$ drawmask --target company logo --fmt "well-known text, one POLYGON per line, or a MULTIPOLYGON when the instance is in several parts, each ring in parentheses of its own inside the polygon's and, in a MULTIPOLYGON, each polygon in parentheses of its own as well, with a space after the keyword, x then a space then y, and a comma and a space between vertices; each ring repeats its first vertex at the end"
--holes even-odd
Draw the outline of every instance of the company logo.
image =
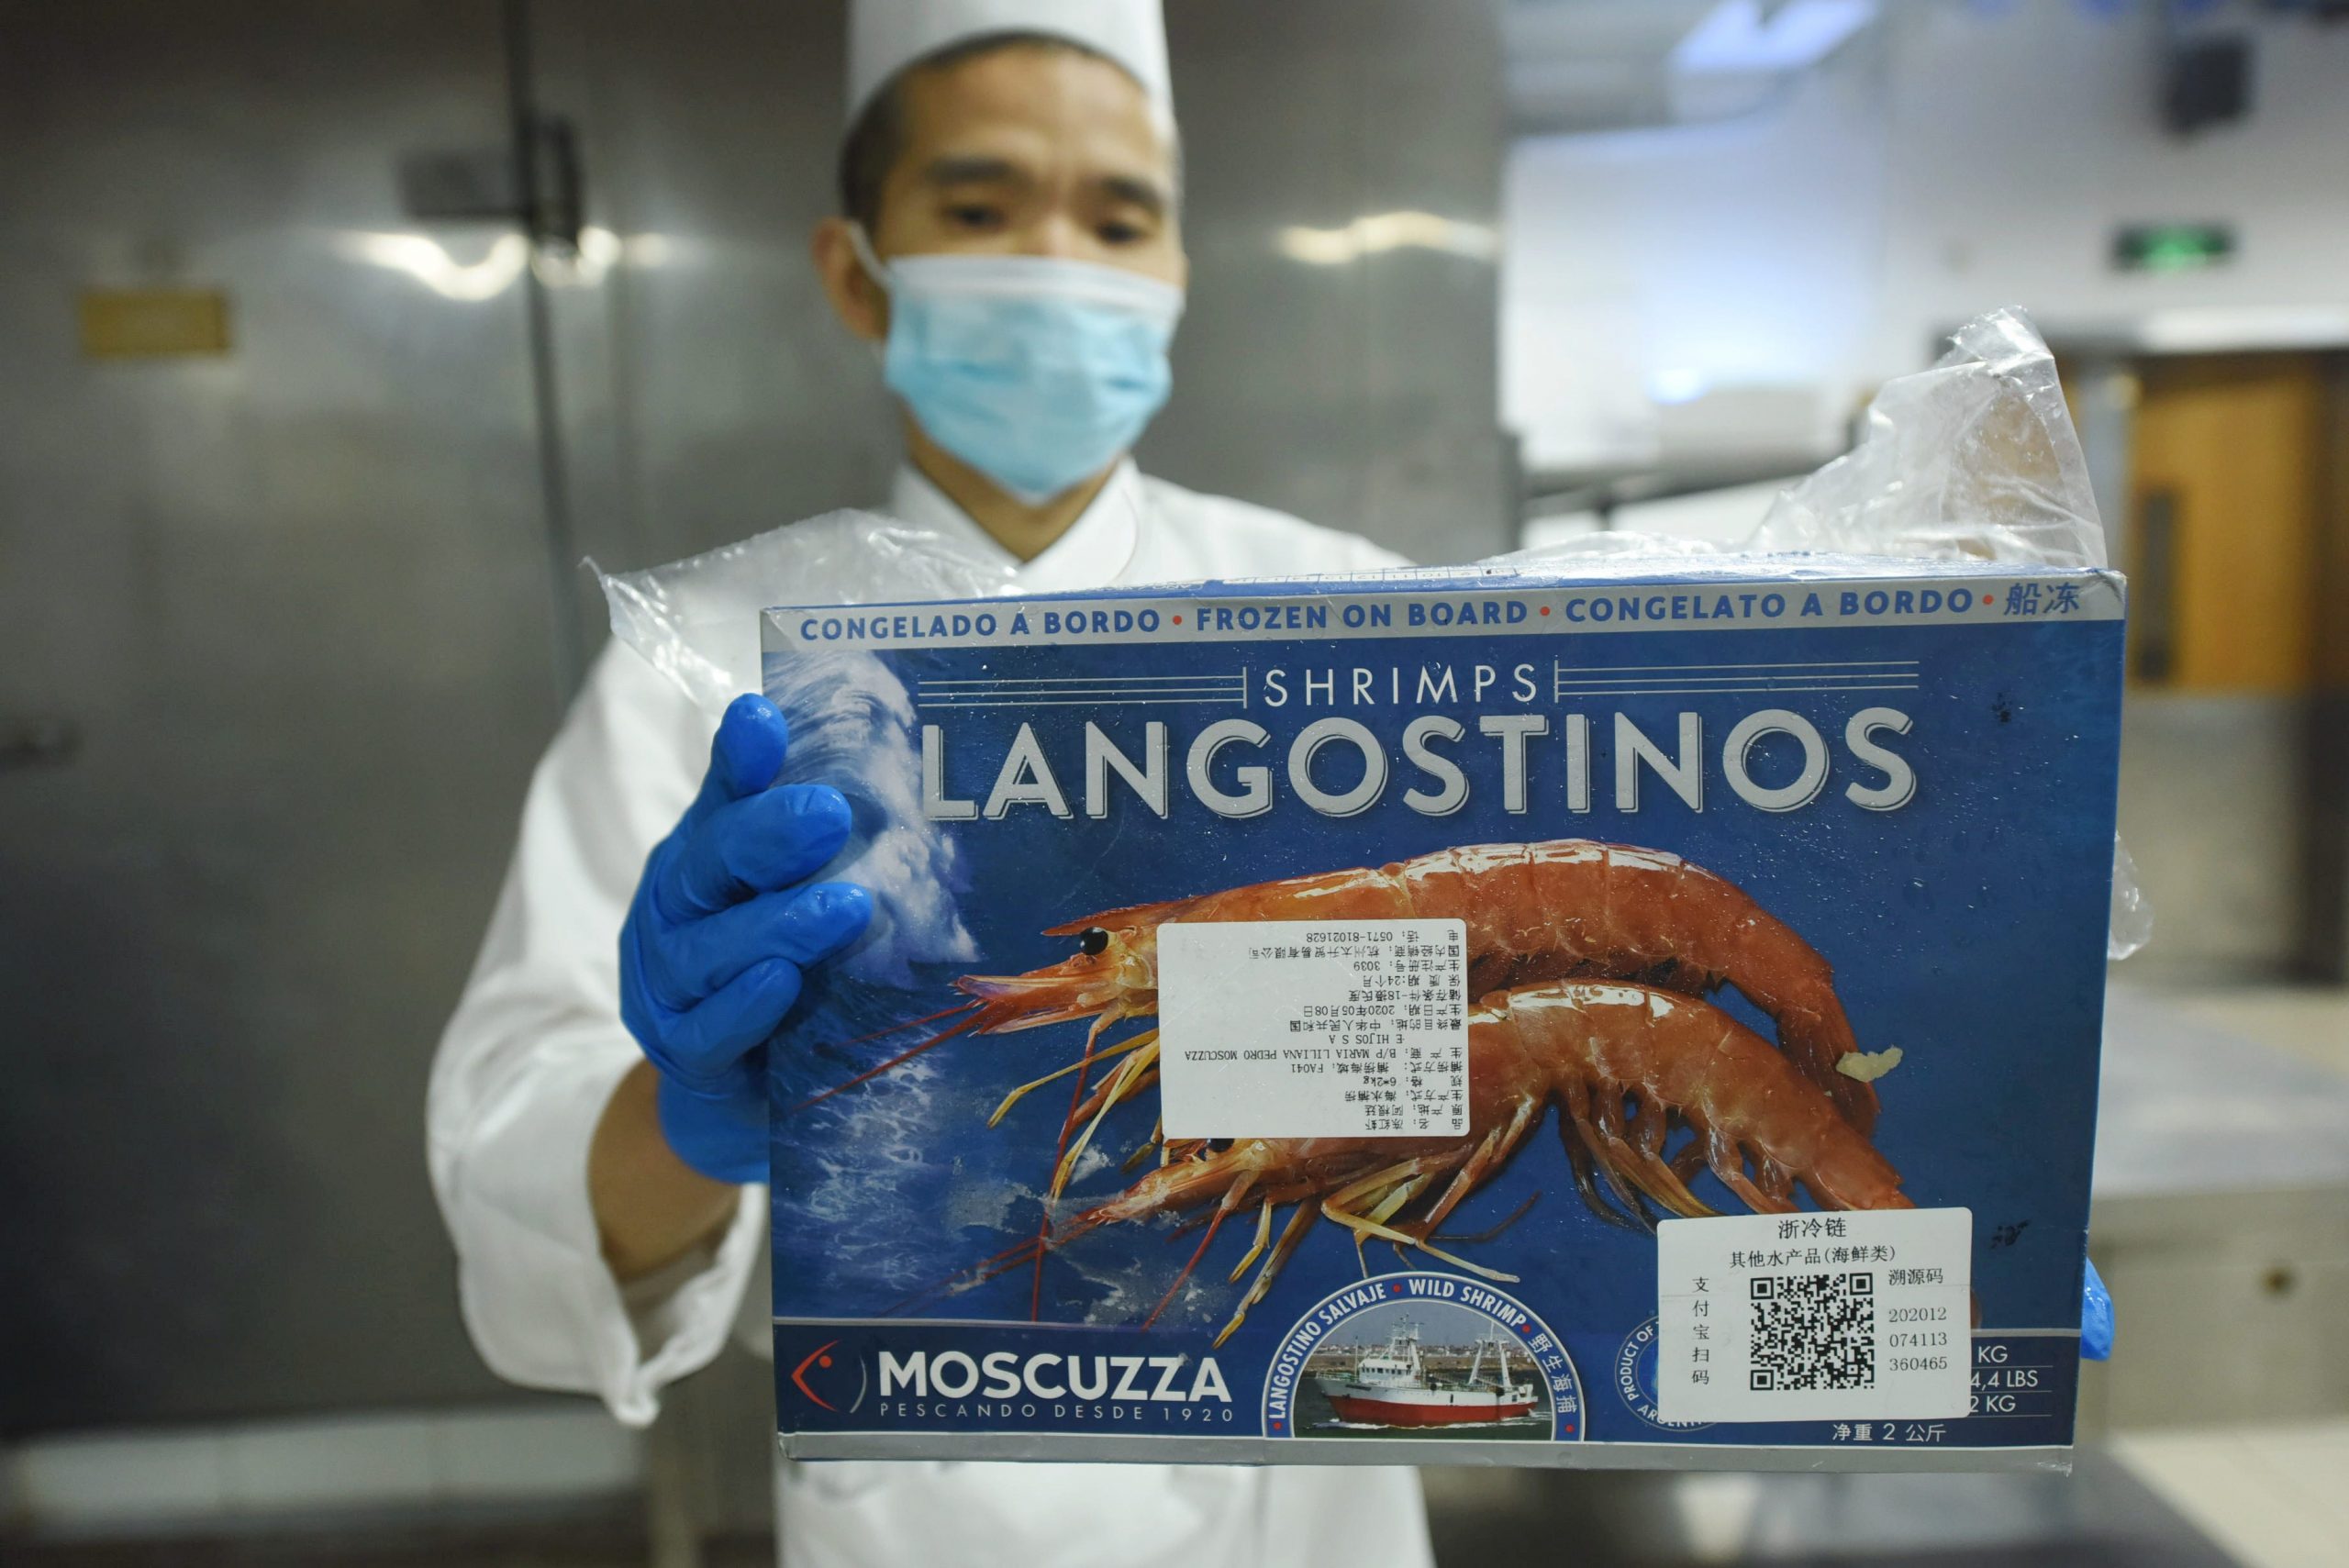
POLYGON ((992 1351, 976 1358, 959 1349, 934 1353, 920 1350, 903 1356, 884 1349, 877 1355, 881 1397, 1008 1399, 1020 1396, 1049 1400, 1068 1398, 1188 1403, 1231 1400, 1216 1358, 1173 1355, 1079 1355, 1043 1351, 1023 1356, 1013 1351, 992 1351))
POLYGON ((958 1349, 901 1351, 875 1347, 867 1355, 841 1351, 839 1338, 810 1349, 788 1368, 787 1385, 818 1408, 838 1415, 855 1414, 873 1399, 874 1416, 890 1417, 913 1413, 907 1402, 919 1401, 925 1413, 942 1414, 954 1401, 1098 1401, 1133 1405, 1230 1405, 1232 1396, 1215 1356, 1070 1353, 1001 1350, 976 1353, 958 1349))
POLYGON ((826 1375, 836 1366, 832 1351, 840 1341, 833 1340, 813 1350, 795 1366, 789 1375, 791 1383, 807 1397, 820 1407, 837 1413, 852 1413, 863 1406, 867 1389, 866 1373, 861 1358, 854 1361, 858 1373, 858 1386, 852 1401, 843 1407, 818 1392, 809 1382, 810 1373, 829 1385, 837 1380, 826 1375))

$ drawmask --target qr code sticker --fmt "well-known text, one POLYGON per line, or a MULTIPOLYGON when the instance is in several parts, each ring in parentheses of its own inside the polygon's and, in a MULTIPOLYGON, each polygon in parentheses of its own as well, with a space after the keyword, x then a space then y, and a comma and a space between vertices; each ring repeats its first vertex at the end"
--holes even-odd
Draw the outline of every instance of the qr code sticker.
POLYGON ((1749 1288, 1749 1388, 1755 1392, 1811 1392, 1875 1388, 1876 1329, 1875 1277, 1871 1271, 1794 1275, 1752 1276, 1749 1288))
POLYGON ((1662 1419, 1673 1422, 1845 1421, 1892 1418, 1943 1420, 1967 1416, 1975 1402, 1968 1342, 1973 1217, 1965 1207, 1672 1218, 1658 1223, 1657 1407, 1662 1419))

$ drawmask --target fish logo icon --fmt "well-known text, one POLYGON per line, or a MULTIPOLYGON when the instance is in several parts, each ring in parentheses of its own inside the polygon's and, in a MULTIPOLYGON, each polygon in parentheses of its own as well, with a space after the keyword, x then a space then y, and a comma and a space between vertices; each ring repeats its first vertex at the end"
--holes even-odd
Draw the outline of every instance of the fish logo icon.
MULTIPOLYGON (((807 1380, 811 1367, 818 1370, 818 1374, 834 1367, 834 1358, 831 1352, 840 1341, 835 1340, 816 1348, 799 1362, 790 1373, 790 1382, 812 1402, 829 1412, 841 1413, 841 1408, 814 1389, 807 1380)), ((860 1407, 867 1391, 867 1376, 860 1357, 856 1362, 859 1373, 859 1388, 854 1399, 847 1408, 851 1414, 860 1407)))

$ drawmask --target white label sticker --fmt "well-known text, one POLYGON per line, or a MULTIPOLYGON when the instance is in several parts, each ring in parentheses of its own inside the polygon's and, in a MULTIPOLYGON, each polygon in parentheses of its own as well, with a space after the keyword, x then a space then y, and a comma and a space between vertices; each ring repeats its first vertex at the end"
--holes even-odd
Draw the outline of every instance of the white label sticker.
POLYGON ((1157 930, 1162 1109, 1169 1139, 1251 1138, 1463 1137, 1468 1130, 1465 930, 1459 918, 1377 921, 1169 923, 1157 930))
POLYGON ((1965 1207, 1743 1216, 1664 1221, 1658 1226, 1658 1414, 1672 1422, 1948 1418, 1966 1416, 1970 1407, 1972 1216, 1965 1207))

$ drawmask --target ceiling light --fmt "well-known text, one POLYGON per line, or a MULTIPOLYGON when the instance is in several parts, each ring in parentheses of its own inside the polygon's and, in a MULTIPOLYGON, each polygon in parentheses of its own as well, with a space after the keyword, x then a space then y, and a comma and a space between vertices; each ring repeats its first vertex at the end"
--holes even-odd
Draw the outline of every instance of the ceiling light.
POLYGON ((1798 71, 1819 63, 1877 17, 1877 0, 1792 0, 1767 9, 1760 0, 1722 0, 1672 50, 1672 68, 1684 74, 1765 73, 1798 71))

